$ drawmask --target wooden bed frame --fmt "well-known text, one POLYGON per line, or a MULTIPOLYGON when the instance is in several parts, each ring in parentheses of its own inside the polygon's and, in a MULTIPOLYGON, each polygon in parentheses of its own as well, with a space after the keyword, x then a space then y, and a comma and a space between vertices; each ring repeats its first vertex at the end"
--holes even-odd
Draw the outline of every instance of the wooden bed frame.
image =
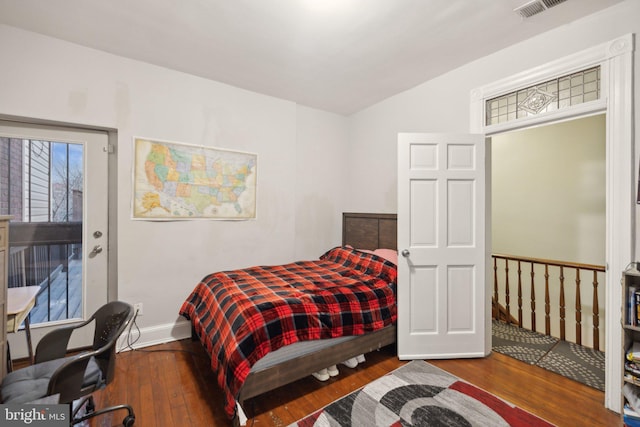
MULTIPOLYGON (((373 351, 396 342, 396 326, 392 325, 380 330, 360 336, 334 346, 301 356, 261 370, 251 371, 240 392, 239 403, 243 407, 246 400, 295 381, 327 367, 339 363, 355 356, 373 351)), ((397 241, 396 214, 354 213, 343 213, 342 245, 350 245, 355 248, 372 250, 378 248, 397 249, 397 241)))

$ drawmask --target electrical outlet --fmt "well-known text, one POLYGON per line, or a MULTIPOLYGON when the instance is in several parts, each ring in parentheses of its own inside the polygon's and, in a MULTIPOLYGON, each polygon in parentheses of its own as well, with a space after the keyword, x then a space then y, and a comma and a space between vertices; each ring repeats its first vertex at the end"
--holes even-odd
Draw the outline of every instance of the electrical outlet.
POLYGON ((143 314, 143 304, 140 302, 134 304, 134 311, 136 311, 138 316, 142 316, 143 314))

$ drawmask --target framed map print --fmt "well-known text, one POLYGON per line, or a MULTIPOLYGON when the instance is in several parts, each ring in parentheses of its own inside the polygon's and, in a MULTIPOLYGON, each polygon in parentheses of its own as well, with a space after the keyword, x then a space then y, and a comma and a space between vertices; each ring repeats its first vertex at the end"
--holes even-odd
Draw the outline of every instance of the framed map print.
POLYGON ((256 218, 257 154, 208 147, 140 138, 135 137, 134 143, 133 198, 133 219, 171 220, 192 219, 212 219, 239 220, 256 218))

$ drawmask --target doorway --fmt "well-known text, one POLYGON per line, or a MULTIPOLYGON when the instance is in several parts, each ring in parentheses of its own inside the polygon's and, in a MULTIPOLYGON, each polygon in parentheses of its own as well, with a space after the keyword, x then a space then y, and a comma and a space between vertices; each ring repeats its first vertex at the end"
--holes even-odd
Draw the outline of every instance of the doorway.
MULTIPOLYGON (((559 263, 578 263, 604 266, 606 258, 606 155, 605 151, 606 129, 606 117, 601 114, 558 123, 495 135, 491 138, 492 166, 492 253, 508 256, 553 260, 559 263)), ((582 333, 579 340, 575 335, 575 270, 568 268, 563 272, 566 296, 566 340, 593 348, 594 339, 589 331, 593 331, 593 289, 591 276, 583 277, 581 292, 582 320, 582 333)), ((551 336, 560 337, 558 314, 559 306, 558 272, 552 267, 550 273, 551 336)), ((544 332, 544 271, 539 270, 535 272, 536 320, 538 332, 544 332)), ((525 328, 532 329, 530 311, 531 279, 525 263, 523 270, 522 290, 525 328)), ((599 277, 598 284, 597 301, 601 302, 599 310, 599 342, 603 342, 606 318, 604 277, 599 277)), ((512 263, 510 283, 517 284, 515 267, 512 263)))
MULTIPOLYGON (((607 175, 606 184, 606 283, 616 283, 629 262, 635 259, 635 221, 632 208, 634 200, 630 199, 635 183, 634 175, 635 167, 632 106, 633 92, 633 34, 622 37, 499 81, 471 91, 471 119, 470 132, 491 136, 499 133, 597 113, 606 113, 607 123, 606 152, 607 175), (486 125, 485 102, 495 96, 581 69, 597 66, 601 66, 603 71, 601 84, 602 96, 597 100, 588 102, 581 105, 499 125, 486 125)), ((622 338, 619 315, 622 302, 620 293, 616 287, 610 286, 606 292, 607 321, 605 334, 606 372, 605 407, 618 412, 621 406, 622 368, 623 351, 620 345, 622 338)))
MULTIPOLYGON (((108 136, 105 132, 4 121, 0 121, 0 187, 2 191, 0 199, 0 212, 11 216, 9 231, 10 260, 9 265, 9 287, 31 286, 38 289, 35 306, 30 315, 34 342, 54 327, 66 323, 85 320, 107 301, 108 231, 108 136)), ((23 330, 9 336, 13 357, 21 357, 28 353, 23 330)), ((72 338, 77 343, 85 343, 89 335, 72 338)))

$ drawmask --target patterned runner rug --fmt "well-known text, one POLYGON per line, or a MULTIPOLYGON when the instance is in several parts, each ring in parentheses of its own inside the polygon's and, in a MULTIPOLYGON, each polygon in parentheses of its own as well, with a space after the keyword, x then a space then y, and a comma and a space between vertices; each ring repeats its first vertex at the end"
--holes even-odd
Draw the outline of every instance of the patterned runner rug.
POLYGON ((537 417, 434 366, 423 361, 412 361, 394 371, 293 424, 291 426, 304 427, 395 426, 443 426, 516 427, 549 426, 553 425, 537 417))
POLYGON ((602 391, 605 389, 605 353, 564 341, 548 336, 494 320, 492 343, 494 351, 543 368, 602 391))

